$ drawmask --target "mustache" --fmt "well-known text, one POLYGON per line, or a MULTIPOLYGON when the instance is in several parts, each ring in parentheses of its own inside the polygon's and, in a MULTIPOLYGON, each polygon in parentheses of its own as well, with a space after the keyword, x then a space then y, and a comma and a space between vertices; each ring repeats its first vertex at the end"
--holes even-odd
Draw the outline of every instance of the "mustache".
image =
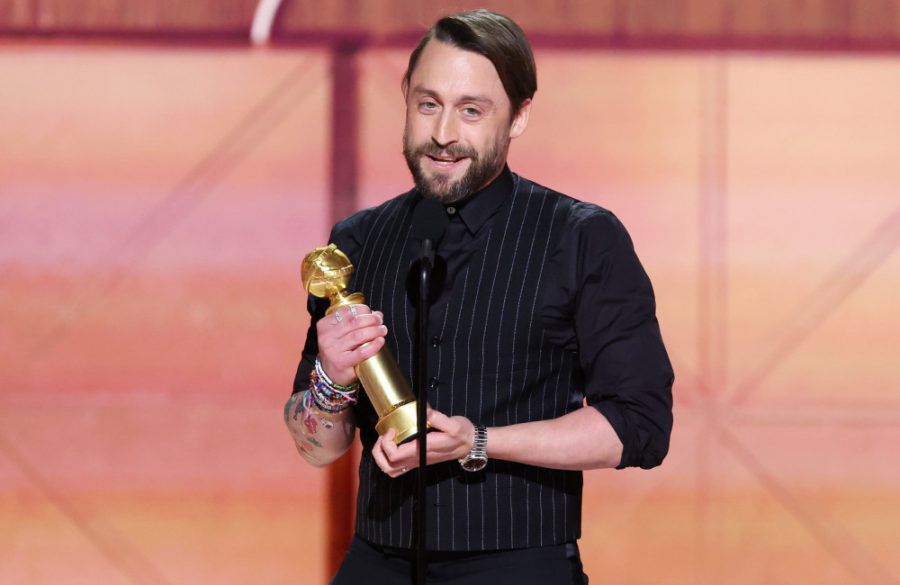
POLYGON ((440 158, 469 158, 473 160, 477 160, 479 154, 473 148, 465 145, 456 144, 452 144, 445 147, 440 147, 432 143, 427 143, 417 146, 413 152, 417 156, 425 155, 440 158))

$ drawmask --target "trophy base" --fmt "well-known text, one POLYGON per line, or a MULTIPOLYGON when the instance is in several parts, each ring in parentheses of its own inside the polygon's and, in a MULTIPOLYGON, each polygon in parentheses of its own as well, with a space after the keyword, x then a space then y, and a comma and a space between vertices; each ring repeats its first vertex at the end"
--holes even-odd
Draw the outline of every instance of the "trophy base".
POLYGON ((396 433, 392 441, 398 445, 411 439, 416 436, 418 432, 417 423, 417 401, 410 401, 398 407, 386 415, 380 418, 375 426, 376 431, 379 435, 383 435, 389 428, 394 428, 396 433))

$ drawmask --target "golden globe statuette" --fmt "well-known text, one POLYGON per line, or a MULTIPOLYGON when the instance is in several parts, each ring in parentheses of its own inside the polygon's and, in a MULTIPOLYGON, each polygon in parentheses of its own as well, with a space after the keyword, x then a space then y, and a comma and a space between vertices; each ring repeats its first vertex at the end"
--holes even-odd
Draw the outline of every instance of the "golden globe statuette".
MULTIPOLYGON (((384 346, 381 350, 356 366, 354 370, 378 416, 375 428, 380 436, 390 428, 395 428, 394 443, 399 444, 417 435, 416 400, 408 383, 388 348, 384 346)), ((346 288, 354 269, 348 257, 333 244, 323 247, 316 248, 304 258, 301 269, 301 277, 305 291, 317 297, 329 299, 330 303, 326 316, 355 304, 361 304, 366 301, 362 293, 349 293, 346 288)))

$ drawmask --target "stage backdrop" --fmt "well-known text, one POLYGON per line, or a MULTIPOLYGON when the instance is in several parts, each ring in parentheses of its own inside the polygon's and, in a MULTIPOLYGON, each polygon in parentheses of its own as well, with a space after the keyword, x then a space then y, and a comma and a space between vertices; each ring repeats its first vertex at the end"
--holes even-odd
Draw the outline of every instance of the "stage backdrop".
MULTIPOLYGON (((0 582, 20 584, 173 583, 325 583, 324 473, 300 460, 280 419, 308 322, 299 281, 299 259, 328 235, 329 56, 316 50, 183 49, 10 43, 0 48, 0 573, 0 582)), ((900 521, 900 360, 900 255, 900 59, 875 55, 564 51, 538 51, 539 88, 527 133, 512 145, 511 167, 524 176, 613 210, 628 227, 657 291, 659 321, 676 370, 675 428, 670 455, 661 469, 587 472, 582 551, 592 581, 623 584, 890 583, 900 576, 900 552, 894 532, 900 521)), ((373 205, 410 187, 400 152, 403 110, 399 86, 407 51, 373 50, 360 54, 361 146, 360 207, 373 205)))

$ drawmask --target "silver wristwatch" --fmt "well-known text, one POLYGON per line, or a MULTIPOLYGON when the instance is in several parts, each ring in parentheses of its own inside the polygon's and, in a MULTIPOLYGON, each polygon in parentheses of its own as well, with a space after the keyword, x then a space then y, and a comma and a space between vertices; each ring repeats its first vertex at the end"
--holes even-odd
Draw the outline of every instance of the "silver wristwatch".
POLYGON ((475 436, 472 448, 466 456, 458 460, 460 464, 465 471, 474 472, 482 470, 486 465, 488 460, 486 451, 487 443, 486 427, 479 425, 475 425, 475 436))

